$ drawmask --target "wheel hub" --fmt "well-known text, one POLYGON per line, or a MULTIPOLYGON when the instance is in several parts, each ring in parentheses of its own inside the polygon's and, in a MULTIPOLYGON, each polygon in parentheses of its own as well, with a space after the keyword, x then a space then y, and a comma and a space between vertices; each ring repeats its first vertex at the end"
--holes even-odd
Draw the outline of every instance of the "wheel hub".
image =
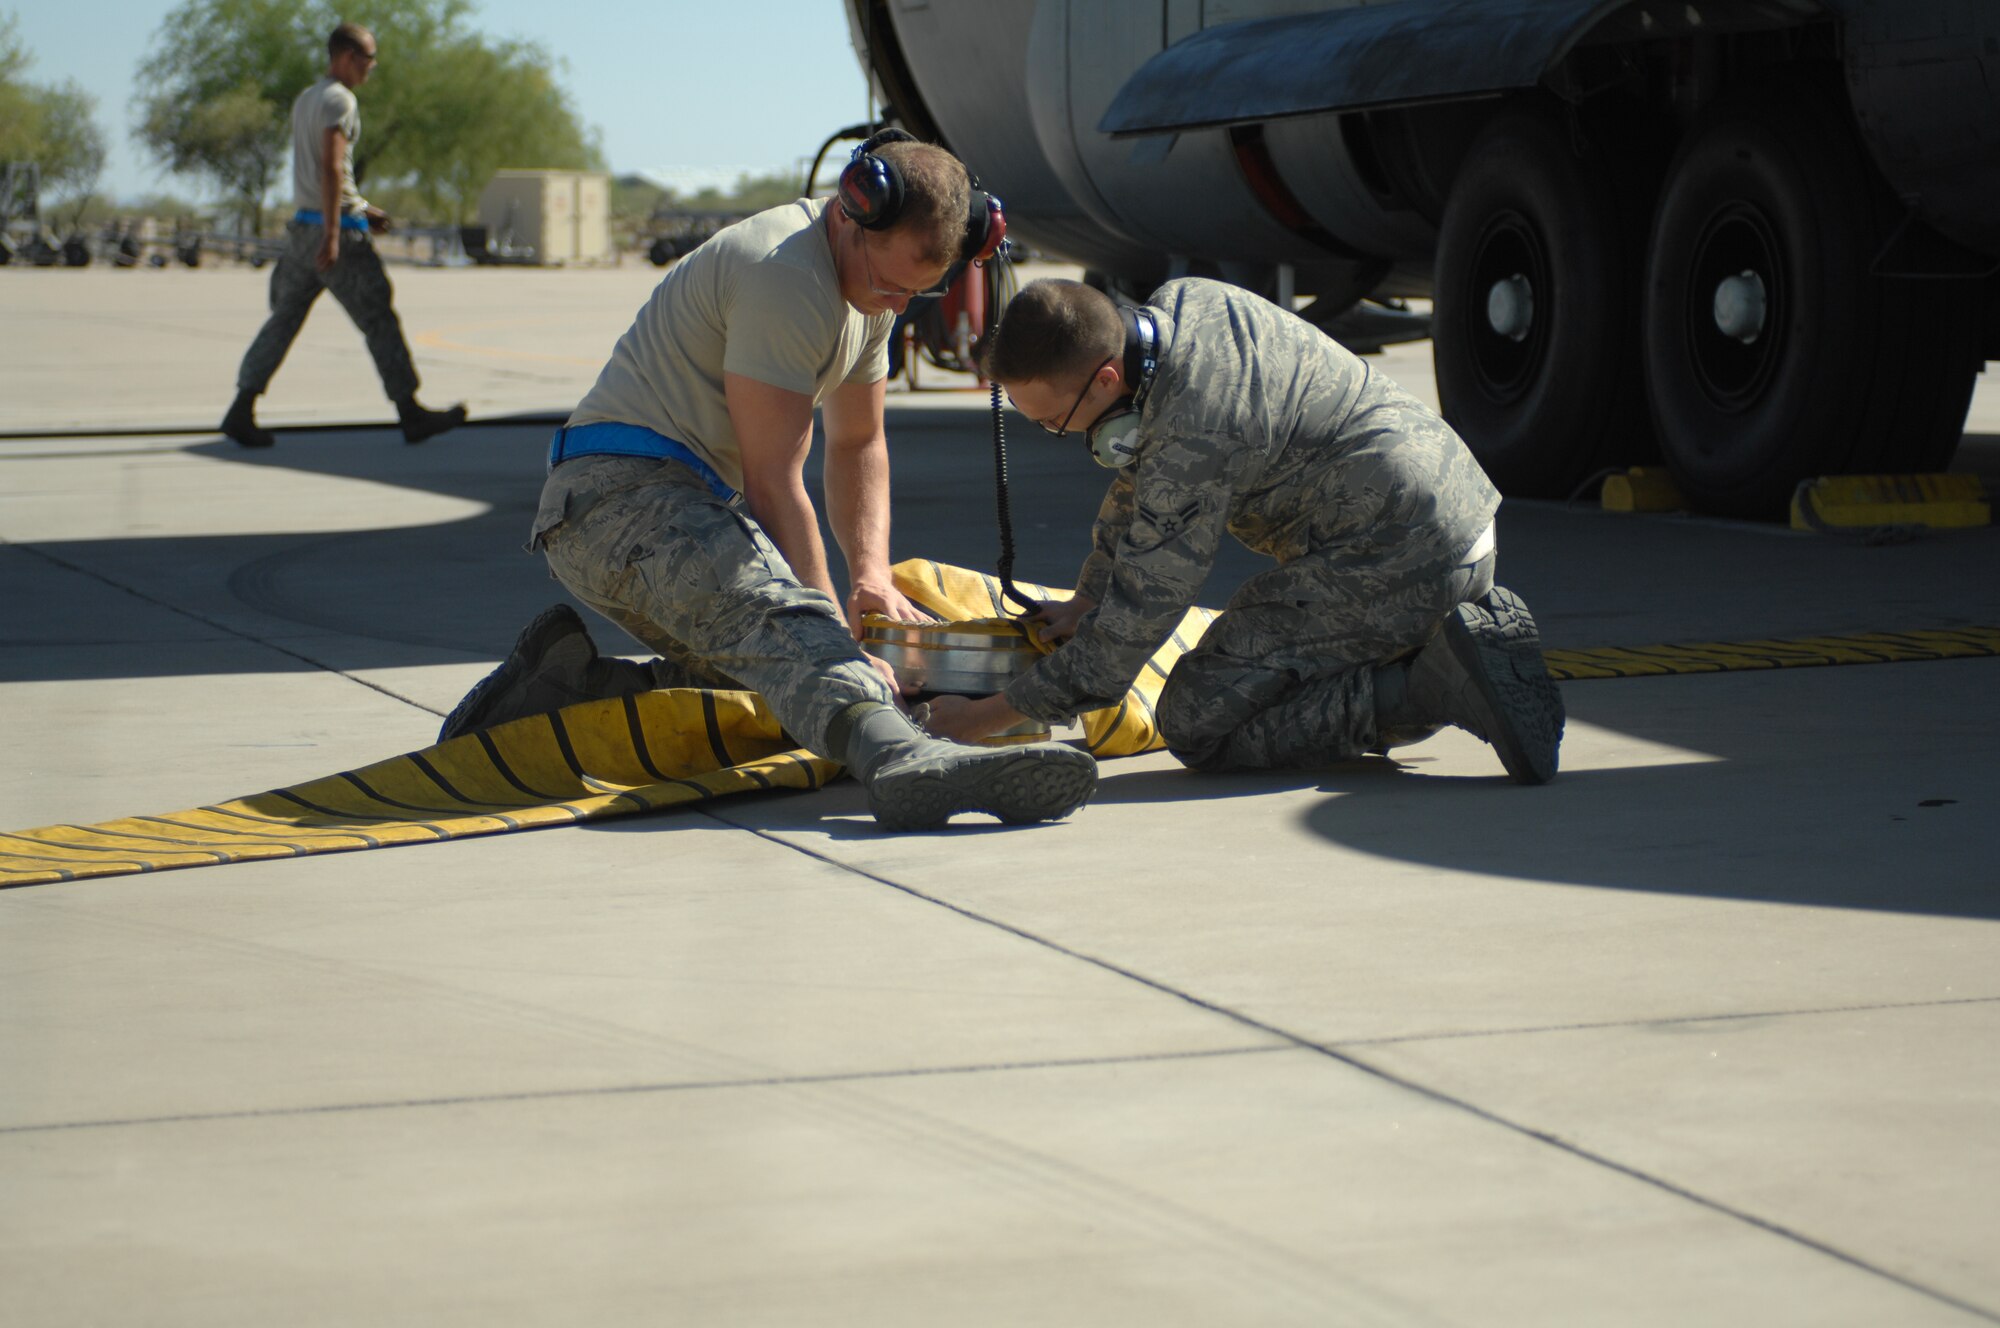
POLYGON ((1713 304, 1713 311, 1717 327, 1723 334, 1745 345, 1753 345, 1763 333, 1768 312, 1768 293, 1763 277, 1752 269, 1724 279, 1716 286, 1713 304))
POLYGON ((1469 280, 1461 290, 1476 310, 1483 298, 1483 318, 1477 311, 1465 319, 1469 356, 1480 391, 1494 404, 1509 405, 1526 395, 1540 379, 1546 358, 1550 319, 1545 314, 1550 282, 1546 244, 1537 228, 1522 214, 1506 209, 1487 221, 1478 241, 1469 280))
POLYGON ((1517 343, 1525 340, 1532 331, 1535 309, 1533 287, 1525 274, 1515 273, 1493 284, 1488 291, 1487 316, 1489 325, 1494 332, 1517 343))
POLYGON ((1787 306, 1785 249, 1774 228, 1758 208, 1740 201, 1721 208, 1703 227, 1687 277, 1685 327, 1695 377, 1704 395, 1718 408, 1733 413, 1751 408, 1762 398, 1784 356, 1787 306))

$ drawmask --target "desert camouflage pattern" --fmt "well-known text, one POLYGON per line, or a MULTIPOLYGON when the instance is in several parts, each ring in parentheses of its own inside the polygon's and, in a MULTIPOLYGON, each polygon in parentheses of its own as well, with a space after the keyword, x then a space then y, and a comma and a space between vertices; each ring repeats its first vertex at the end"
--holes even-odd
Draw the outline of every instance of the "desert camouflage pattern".
POLYGON ((1143 412, 1138 460, 1112 480, 1077 587, 1099 602, 1071 641, 1007 688, 1009 703, 1026 715, 1054 724, 1117 701, 1199 595, 1225 532, 1280 564, 1241 586, 1198 647, 1177 664, 1161 702, 1160 724, 1171 748, 1192 764, 1300 765, 1291 748, 1324 741, 1321 760, 1354 754, 1372 729, 1372 695, 1363 665, 1385 661, 1419 646, 1470 584, 1459 564, 1497 512, 1500 497, 1462 441, 1435 412, 1305 321, 1242 289, 1201 278, 1167 282, 1149 300, 1164 352, 1143 412), (1312 682, 1314 695, 1252 724, 1312 682))
POLYGON ((528 547, 545 551, 552 573, 570 592, 660 656, 649 664, 654 687, 696 687, 750 690, 762 695, 786 732, 817 755, 838 761, 846 757, 826 744, 827 727, 838 713, 863 700, 895 704, 895 696, 853 639, 830 596, 801 584, 768 536, 748 515, 719 499, 690 467, 675 460, 589 455, 565 461, 549 473, 528 547))
POLYGON ((1177 662, 1162 690, 1157 709, 1159 727, 1169 749, 1187 765, 1202 770, 1315 768, 1426 737, 1431 733, 1385 733, 1377 726, 1373 683, 1376 667, 1422 648, 1455 605, 1483 597, 1493 586, 1494 555, 1448 566, 1428 557, 1371 561, 1361 566, 1337 553, 1314 553, 1249 579, 1197 644, 1177 662))
POLYGON ((321 225, 295 222, 288 224, 285 250, 273 269, 269 286, 270 315, 248 350, 239 368, 238 390, 261 396, 277 371, 322 289, 330 291, 363 334, 388 397, 393 401, 408 400, 420 385, 398 316, 393 308, 391 284, 378 254, 364 231, 342 230, 337 261, 324 273, 317 271, 315 260, 325 231, 321 225))

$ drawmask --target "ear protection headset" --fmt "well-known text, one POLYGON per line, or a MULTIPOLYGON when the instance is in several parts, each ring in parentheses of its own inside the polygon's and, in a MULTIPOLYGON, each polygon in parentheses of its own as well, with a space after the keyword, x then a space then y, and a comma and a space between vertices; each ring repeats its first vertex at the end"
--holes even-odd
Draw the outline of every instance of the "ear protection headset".
MULTIPOLYGON (((890 128, 876 133, 858 146, 839 176, 837 196, 842 214, 866 230, 883 231, 896 224, 905 200, 905 183, 894 163, 876 154, 875 149, 889 143, 919 140, 903 130, 890 128)), ((981 189, 978 178, 967 170, 971 196, 966 235, 959 261, 984 263, 1000 251, 1006 235, 1007 225, 1002 201, 981 189)))
POLYGON ((1118 311, 1125 330, 1123 373, 1125 382, 1135 388, 1132 395, 1111 407, 1087 429, 1088 446, 1095 461, 1102 466, 1118 470, 1136 461, 1141 412, 1154 380, 1159 360, 1158 327, 1153 315, 1145 310, 1121 305, 1118 311))

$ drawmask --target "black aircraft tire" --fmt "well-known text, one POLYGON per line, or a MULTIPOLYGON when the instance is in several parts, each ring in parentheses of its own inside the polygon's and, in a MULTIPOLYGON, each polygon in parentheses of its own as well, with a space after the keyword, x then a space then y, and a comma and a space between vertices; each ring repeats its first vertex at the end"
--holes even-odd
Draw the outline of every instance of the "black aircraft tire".
POLYGON ((1857 473, 1917 473, 1943 471, 1949 466, 1962 437, 1973 394, 1984 362, 1979 333, 1980 295, 1977 285, 1966 281, 1916 279, 1885 282, 1890 308, 1885 316, 1874 413, 1850 458, 1850 468, 1857 473))
POLYGON ((1442 411, 1502 491, 1522 496, 1567 497, 1586 477, 1611 464, 1645 459, 1652 453, 1639 368, 1638 335, 1644 223, 1633 218, 1628 186, 1607 163, 1579 154, 1567 126, 1550 116, 1513 110, 1492 121, 1471 146, 1444 211, 1436 260, 1434 362, 1442 411))
POLYGON ((1664 460, 1684 493, 1701 509, 1757 519, 1781 517, 1799 481, 1824 474, 1935 468, 1947 461, 1959 435, 1978 366, 1970 351, 1970 290, 1960 283, 1883 279, 1869 272, 1894 216, 1838 101, 1804 77, 1787 77, 1719 102, 1690 136, 1664 184, 1649 257, 1644 332, 1647 385, 1664 460), (1723 287, 1755 294, 1733 326, 1725 326, 1723 287))

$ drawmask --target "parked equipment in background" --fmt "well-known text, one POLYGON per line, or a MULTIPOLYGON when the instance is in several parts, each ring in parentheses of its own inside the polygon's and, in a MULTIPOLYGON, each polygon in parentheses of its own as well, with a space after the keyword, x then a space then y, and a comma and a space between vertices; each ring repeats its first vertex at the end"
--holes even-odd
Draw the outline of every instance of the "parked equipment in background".
POLYGON ((663 267, 690 252, 722 229, 752 214, 742 211, 686 210, 667 205, 654 212, 649 220, 649 227, 654 233, 648 248, 648 259, 654 266, 663 267))
POLYGON ((483 191, 478 204, 478 223, 485 233, 482 251, 500 256, 497 261, 527 262, 545 266, 610 263, 616 261, 610 235, 610 176, 601 172, 565 170, 507 170, 498 171, 483 191))
MULTIPOLYGON (((34 163, 12 163, 0 168, 0 264, 19 263, 24 265, 82 267, 101 261, 116 268, 184 266, 200 268, 205 258, 218 258, 260 268, 278 259, 286 249, 281 223, 263 236, 216 226, 207 218, 179 218, 169 225, 152 218, 111 218, 93 230, 77 229, 61 235, 45 228, 38 201, 39 171, 34 163)), ((460 266, 472 261, 462 228, 397 226, 391 234, 375 241, 384 262, 426 266, 460 266)))
POLYGON ((57 261, 59 252, 43 232, 39 209, 40 166, 33 162, 9 162, 0 165, 0 265, 16 262, 46 267, 57 261))

